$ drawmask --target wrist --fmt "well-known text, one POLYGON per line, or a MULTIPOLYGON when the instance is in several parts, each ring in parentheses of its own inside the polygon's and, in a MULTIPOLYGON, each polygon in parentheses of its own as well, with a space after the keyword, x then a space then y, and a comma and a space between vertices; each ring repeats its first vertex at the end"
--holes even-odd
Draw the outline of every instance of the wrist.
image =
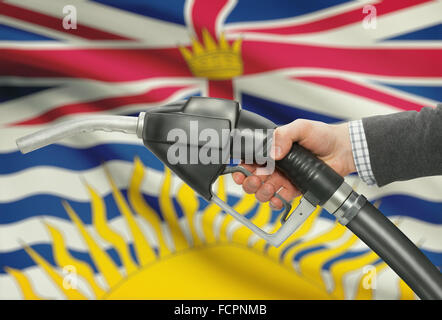
POLYGON ((356 172, 357 170, 355 163, 352 149, 352 145, 349 128, 349 122, 344 122, 346 123, 339 124, 340 134, 339 141, 342 143, 339 147, 342 153, 341 155, 342 157, 345 174, 343 175, 348 175, 348 174, 356 172))
POLYGON ((348 123, 348 131, 350 138, 351 146, 353 157, 353 162, 356 168, 357 173, 362 180, 369 185, 376 184, 376 180, 373 173, 371 166, 368 146, 366 138, 363 124, 361 120, 356 120, 348 123))

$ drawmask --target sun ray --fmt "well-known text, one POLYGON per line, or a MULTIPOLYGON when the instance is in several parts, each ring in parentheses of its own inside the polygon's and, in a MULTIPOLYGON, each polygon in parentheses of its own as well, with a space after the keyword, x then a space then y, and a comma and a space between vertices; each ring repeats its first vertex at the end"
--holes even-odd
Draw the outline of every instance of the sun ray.
MULTIPOLYGON (((301 259, 300 264, 300 268, 302 275, 308 278, 316 280, 322 279, 321 271, 323 266, 325 262, 341 254, 346 251, 358 241, 358 238, 353 233, 346 242, 333 248, 329 248, 327 249, 314 252, 306 256, 301 259)), ((325 291, 326 289, 326 284, 322 281, 320 281, 322 286, 325 291)))
POLYGON ((328 243, 328 242, 337 240, 341 238, 344 234, 346 232, 346 228, 336 221, 333 226, 326 231, 317 236, 316 236, 309 240, 303 242, 291 249, 289 251, 284 257, 283 261, 286 265, 291 266, 293 259, 297 253, 304 249, 314 246, 328 243))
POLYGON ((139 261, 140 265, 143 266, 155 260, 155 252, 146 239, 137 222, 130 208, 121 192, 116 185, 110 173, 106 167, 103 168, 105 172, 112 189, 113 196, 121 213, 124 217, 128 225, 133 238, 134 244, 134 248, 139 261))
MULTIPOLYGON (((287 252, 287 248, 293 243, 297 241, 303 237, 311 231, 316 221, 322 210, 320 207, 317 207, 313 213, 307 219, 284 243, 284 244, 277 248, 272 246, 268 248, 267 253, 270 257, 280 260, 281 256, 283 252, 287 252)), ((292 203, 292 207, 295 208, 299 205, 301 197, 297 197, 292 203)), ((273 232, 282 225, 278 219, 275 224, 275 230, 271 231, 273 232)))
POLYGON ((35 292, 31 283, 27 277, 26 275, 25 275, 19 270, 9 267, 5 267, 4 270, 10 275, 14 278, 20 288, 21 291, 24 299, 27 300, 42 300, 42 298, 37 294, 35 292))
POLYGON ((416 296, 415 294, 407 284, 402 279, 398 277, 399 295, 399 299, 402 300, 416 300, 416 296))
POLYGON ((375 281, 380 272, 387 267, 386 263, 382 261, 382 262, 377 264, 373 270, 366 273, 361 277, 355 297, 356 300, 373 300, 373 290, 375 290, 376 289, 371 286, 368 288, 364 288, 365 284, 368 282, 371 284, 375 281))
MULTIPOLYGON (((201 221, 206 243, 213 243, 216 241, 214 229, 214 223, 216 216, 223 211, 214 203, 210 203, 205 209, 202 214, 202 221, 201 221)), ((219 176, 218 180, 217 193, 218 197, 223 201, 227 201, 227 195, 225 185, 225 180, 223 176, 219 176)))
MULTIPOLYGON (((270 207, 268 203, 260 203, 257 211, 255 215, 251 219, 251 221, 260 227, 266 225, 269 221, 271 217, 271 211, 270 207)), ((242 226, 233 233, 232 237, 232 241, 241 244, 248 245, 248 239, 255 233, 249 229, 244 226, 242 226)))
POLYGON ((155 230, 158 241, 159 249, 159 256, 162 257, 170 253, 172 251, 167 247, 162 230, 162 226, 168 228, 167 224, 163 224, 158 214, 149 205, 144 198, 141 192, 141 185, 145 175, 145 170, 144 166, 139 157, 135 157, 134 162, 134 167, 128 191, 128 197, 131 204, 135 211, 147 221, 153 228, 155 230))
POLYGON ((170 169, 166 167, 165 170, 164 178, 159 197, 159 202, 161 210, 166 221, 170 228, 176 249, 177 251, 190 247, 181 228, 178 222, 178 217, 173 204, 173 200, 170 194, 172 182, 172 174, 170 169))
POLYGON ((99 236, 108 242, 114 247, 118 254, 121 259, 124 269, 128 275, 133 272, 137 270, 137 266, 131 256, 128 246, 125 241, 123 237, 116 232, 109 226, 107 222, 105 205, 103 200, 93 188, 89 185, 85 184, 91 198, 92 216, 93 220, 93 224, 99 236))
POLYGON ((367 265, 370 265, 377 261, 379 258, 376 253, 370 250, 366 253, 356 258, 344 259, 333 264, 330 269, 330 273, 334 281, 334 287, 333 294, 340 299, 345 299, 345 290, 343 282, 343 277, 348 273, 362 268, 367 265))
POLYGON ((196 214, 198 210, 199 204, 196 194, 187 184, 183 183, 179 189, 177 195, 177 200, 181 207, 187 219, 191 233, 194 245, 201 245, 202 243, 198 236, 196 232, 195 225, 194 223, 196 214))
POLYGON ((82 222, 78 216, 72 208, 66 201, 62 201, 62 203, 71 220, 72 220, 81 234, 89 249, 89 252, 97 268, 106 280, 107 284, 111 287, 115 285, 123 279, 123 278, 114 262, 108 255, 96 242, 86 229, 82 222))
POLYGON ((49 231, 52 239, 53 247, 53 253, 55 261, 59 267, 63 268, 67 266, 73 266, 77 274, 84 278, 90 286, 96 298, 103 296, 106 292, 99 286, 98 286, 94 278, 94 273, 91 267, 86 263, 82 261, 76 259, 72 257, 68 251, 63 237, 61 233, 55 228, 47 223, 45 225, 49 231))
POLYGON ((30 247, 24 244, 24 249, 27 253, 34 261, 38 265, 45 271, 52 280, 58 287, 66 297, 71 300, 84 300, 88 298, 77 290, 72 287, 65 288, 67 287, 62 283, 64 282, 63 277, 59 275, 57 271, 42 257, 34 250, 30 247))

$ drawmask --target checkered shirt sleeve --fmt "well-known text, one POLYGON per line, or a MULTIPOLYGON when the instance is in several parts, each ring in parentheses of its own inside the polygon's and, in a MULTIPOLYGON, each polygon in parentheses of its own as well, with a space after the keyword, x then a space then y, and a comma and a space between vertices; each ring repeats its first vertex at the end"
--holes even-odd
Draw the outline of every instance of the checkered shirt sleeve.
POLYGON ((355 163, 356 168, 359 176, 363 181, 369 185, 377 184, 370 164, 369 152, 363 125, 362 120, 357 120, 349 122, 349 130, 352 148, 352 151, 355 163))

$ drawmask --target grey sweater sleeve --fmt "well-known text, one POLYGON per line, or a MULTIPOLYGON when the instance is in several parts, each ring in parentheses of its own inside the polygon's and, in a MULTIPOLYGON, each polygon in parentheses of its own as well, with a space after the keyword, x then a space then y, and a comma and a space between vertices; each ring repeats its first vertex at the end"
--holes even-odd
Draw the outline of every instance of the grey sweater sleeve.
POLYGON ((367 142, 371 166, 375 178, 378 185, 382 186, 395 181, 407 180, 425 176, 442 175, 442 103, 435 108, 427 107, 422 108, 420 112, 414 111, 401 112, 388 115, 375 116, 362 119, 367 142))

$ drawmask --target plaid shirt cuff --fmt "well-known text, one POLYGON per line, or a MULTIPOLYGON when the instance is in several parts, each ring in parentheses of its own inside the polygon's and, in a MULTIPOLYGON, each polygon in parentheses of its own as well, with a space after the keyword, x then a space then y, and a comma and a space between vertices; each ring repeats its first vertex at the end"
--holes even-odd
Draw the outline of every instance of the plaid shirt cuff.
POLYGON ((349 122, 349 130, 352 148, 352 151, 355 163, 356 168, 359 176, 363 181, 369 185, 373 185, 377 183, 376 182, 371 166, 368 147, 366 139, 363 125, 362 120, 358 120, 349 122))

